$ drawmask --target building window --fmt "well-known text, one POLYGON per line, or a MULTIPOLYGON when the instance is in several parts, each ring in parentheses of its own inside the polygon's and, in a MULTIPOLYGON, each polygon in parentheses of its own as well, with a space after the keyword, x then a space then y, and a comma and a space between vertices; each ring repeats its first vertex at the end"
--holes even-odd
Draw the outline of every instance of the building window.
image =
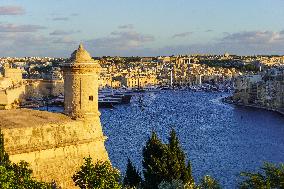
POLYGON ((93 96, 89 96, 89 101, 93 101, 93 96))

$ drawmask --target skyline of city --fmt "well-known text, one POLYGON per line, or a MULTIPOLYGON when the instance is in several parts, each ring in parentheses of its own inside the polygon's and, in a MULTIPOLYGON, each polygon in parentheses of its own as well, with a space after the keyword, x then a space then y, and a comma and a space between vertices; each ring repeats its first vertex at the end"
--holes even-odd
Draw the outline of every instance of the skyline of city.
POLYGON ((0 171, 0 188, 20 188, 43 189, 51 188, 74 189, 78 188, 123 189, 209 188, 213 189, 250 188, 283 188, 284 137, 284 28, 282 24, 284 0, 252 0, 247 3, 243 0, 234 3, 223 0, 209 1, 178 0, 174 2, 169 0, 108 0, 104 1, 46 0, 0 0, 0 171))
POLYGON ((150 56, 199 53, 220 54, 227 52, 240 55, 267 54, 284 54, 284 27, 281 19, 284 15, 284 0, 260 0, 229 2, 222 0, 213 2, 205 0, 199 2, 182 0, 176 1, 162 0, 140 2, 127 0, 119 1, 112 0, 104 1, 79 1, 71 0, 67 2, 62 0, 58 1, 10 0, 1 0, 0 7, 0 37, 2 44, 0 48, 1 56, 38 56, 67 57, 79 43, 83 42, 88 50, 95 56, 150 56))

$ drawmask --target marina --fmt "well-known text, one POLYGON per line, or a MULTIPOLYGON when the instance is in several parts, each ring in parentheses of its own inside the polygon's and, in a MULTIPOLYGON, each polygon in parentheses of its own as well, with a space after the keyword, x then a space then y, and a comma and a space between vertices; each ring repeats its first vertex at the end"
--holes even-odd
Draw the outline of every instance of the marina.
MULTIPOLYGON (((136 93, 132 98, 130 104, 125 104, 109 108, 100 108, 102 125, 105 135, 109 137, 106 142, 106 147, 113 165, 123 173, 126 168, 127 158, 130 158, 140 171, 142 171, 142 150, 152 131, 156 131, 158 135, 165 143, 172 127, 176 130, 183 150, 185 151, 187 159, 191 161, 194 178, 198 181, 203 175, 210 175, 219 180, 222 186, 227 189, 236 188, 241 179, 240 174, 243 171, 255 171, 265 162, 279 163, 284 161, 284 117, 278 113, 256 108, 239 106, 222 102, 223 98, 231 95, 231 93, 217 92, 194 92, 190 90, 162 90, 158 92, 136 93)), ((48 107, 48 111, 55 112, 63 112, 63 107, 48 107)), ((46 110, 46 107, 40 107, 39 110, 46 110)))
POLYGON ((106 142, 106 146, 111 160, 114 166, 118 168, 124 173, 128 157, 132 160, 137 167, 142 171, 142 149, 153 130, 165 143, 172 127, 177 131, 182 147, 186 153, 187 159, 191 161, 193 174, 196 181, 205 175, 210 175, 219 180, 222 186, 229 189, 236 187, 241 178, 239 175, 241 171, 254 171, 265 162, 279 163, 284 161, 284 117, 277 113, 259 109, 231 105, 221 102, 222 97, 231 95, 230 93, 210 92, 194 92, 187 90, 182 91, 166 90, 159 93, 147 93, 134 96, 130 105, 117 106, 115 109, 101 109, 101 119, 106 136, 110 136, 106 142))

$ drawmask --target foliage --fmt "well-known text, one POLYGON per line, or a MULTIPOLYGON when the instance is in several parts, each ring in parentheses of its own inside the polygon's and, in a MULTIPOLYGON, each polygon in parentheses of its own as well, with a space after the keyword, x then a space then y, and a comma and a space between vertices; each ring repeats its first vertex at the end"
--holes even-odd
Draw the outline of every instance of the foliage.
POLYGON ((182 181, 180 180, 173 180, 169 182, 163 181, 158 185, 158 189, 184 189, 184 185, 182 181))
POLYGON ((35 180, 32 177, 32 170, 28 168, 28 163, 23 161, 17 164, 11 162, 8 155, 5 151, 4 146, 4 139, 3 135, 0 129, 0 188, 3 189, 12 189, 10 188, 17 189, 52 189, 53 185, 49 183, 39 182, 35 180))
POLYGON ((138 187, 140 186, 142 181, 141 177, 139 173, 133 165, 130 159, 128 159, 127 168, 125 176, 123 181, 123 185, 131 188, 134 187, 138 187))
POLYGON ((249 71, 257 72, 259 69, 253 64, 245 64, 245 65, 239 62, 232 60, 215 60, 203 59, 198 63, 203 64, 204 64, 210 67, 214 67, 233 68, 238 69, 238 70, 246 72, 249 71))
POLYGON ((125 62, 129 63, 134 62, 140 62, 141 61, 141 57, 124 57, 125 62))
POLYGON ((242 189, 259 188, 263 189, 278 188, 284 188, 284 164, 279 164, 278 166, 274 164, 269 163, 265 163, 261 168, 261 172, 254 173, 250 173, 246 172, 241 173, 241 176, 245 177, 245 180, 241 183, 240 184, 240 188, 242 189))
POLYGON ((196 185, 193 183, 188 183, 184 184, 181 180, 172 180, 171 182, 167 182, 163 181, 159 184, 158 189, 200 189, 194 186, 196 185))
POLYGON ((153 132, 150 139, 146 142, 146 146, 143 149, 143 162, 142 162, 144 170, 143 171, 145 181, 144 186, 145 188, 149 188, 153 187, 153 189, 157 187, 159 183, 163 181, 163 174, 161 166, 161 156, 164 152, 165 145, 161 142, 155 132, 153 132))
POLYGON ((170 134, 168 148, 168 163, 169 173, 172 174, 176 174, 174 175, 170 175, 170 176, 169 180, 180 179, 185 183, 193 183, 194 181, 192 175, 191 165, 190 160, 187 165, 186 167, 186 160, 185 155, 183 151, 180 146, 179 141, 177 137, 176 133, 173 129, 170 134))
POLYGON ((110 162, 106 161, 106 162, 99 161, 95 163, 95 166, 92 162, 92 157, 87 157, 89 158, 84 158, 85 161, 83 165, 81 166, 79 171, 74 174, 72 178, 75 183, 75 185, 80 187, 82 189, 121 189, 122 187, 120 183, 119 182, 120 176, 119 171, 111 166, 110 162))
POLYGON ((174 130, 172 130, 170 135, 168 144, 163 144, 157 136, 155 132, 153 132, 151 138, 146 142, 146 146, 143 149, 143 166, 144 170, 143 171, 145 180, 144 184, 144 188, 157 189, 159 184, 163 181, 166 182, 171 182, 174 180, 180 180, 184 183, 194 183, 193 178, 191 172, 191 168, 190 161, 187 166, 185 160, 185 155, 180 146, 178 139, 174 130))
POLYGON ((54 184, 54 186, 50 183, 39 182, 33 179, 31 175, 32 175, 32 170, 28 169, 28 163, 21 161, 21 162, 17 164, 13 164, 9 167, 5 166, 0 166, 0 188, 6 189, 10 188, 21 189, 51 189, 56 187, 54 184))
POLYGON ((255 72, 259 71, 259 67, 258 69, 255 65, 251 64, 248 64, 244 65, 241 69, 241 71, 251 71, 255 72))
POLYGON ((9 157, 7 153, 5 152, 4 145, 4 136, 1 131, 0 129, 0 166, 3 165, 9 165, 10 163, 9 157))
POLYGON ((217 180, 216 180, 213 178, 207 175, 205 176, 201 179, 200 183, 197 187, 197 189, 221 189, 221 187, 217 180))

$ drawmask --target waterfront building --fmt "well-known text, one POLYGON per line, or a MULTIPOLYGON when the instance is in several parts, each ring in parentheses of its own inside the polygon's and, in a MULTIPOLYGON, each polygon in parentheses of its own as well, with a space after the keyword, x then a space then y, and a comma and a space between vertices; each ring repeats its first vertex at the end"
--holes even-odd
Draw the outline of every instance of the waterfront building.
POLYGON ((190 58, 188 57, 177 57, 177 58, 174 63, 172 67, 173 75, 173 79, 174 85, 181 85, 179 86, 188 85, 190 82, 189 76, 190 66, 190 58))
POLYGON ((142 88, 150 86, 154 86, 158 84, 158 83, 157 79, 155 75, 144 75, 140 74, 138 75, 128 75, 122 78, 121 79, 121 84, 126 87, 131 88, 142 88))
POLYGON ((102 76, 102 74, 99 78, 99 87, 100 89, 105 88, 120 88, 121 86, 121 82, 116 80, 112 80, 114 79, 110 76, 106 75, 102 76))
POLYGON ((246 105, 250 105, 269 109, 276 110, 283 112, 284 108, 284 68, 278 67, 280 68, 273 68, 266 71, 261 74, 255 75, 247 75, 236 78, 234 83, 235 89, 234 95, 232 97, 232 101, 246 105))
POLYGON ((112 71, 115 70, 114 66, 109 66, 106 68, 101 68, 101 70, 99 78, 99 87, 100 89, 105 88, 117 88, 121 87, 121 82, 117 80, 114 80, 113 74, 114 76, 116 72, 117 74, 117 72, 112 71))

